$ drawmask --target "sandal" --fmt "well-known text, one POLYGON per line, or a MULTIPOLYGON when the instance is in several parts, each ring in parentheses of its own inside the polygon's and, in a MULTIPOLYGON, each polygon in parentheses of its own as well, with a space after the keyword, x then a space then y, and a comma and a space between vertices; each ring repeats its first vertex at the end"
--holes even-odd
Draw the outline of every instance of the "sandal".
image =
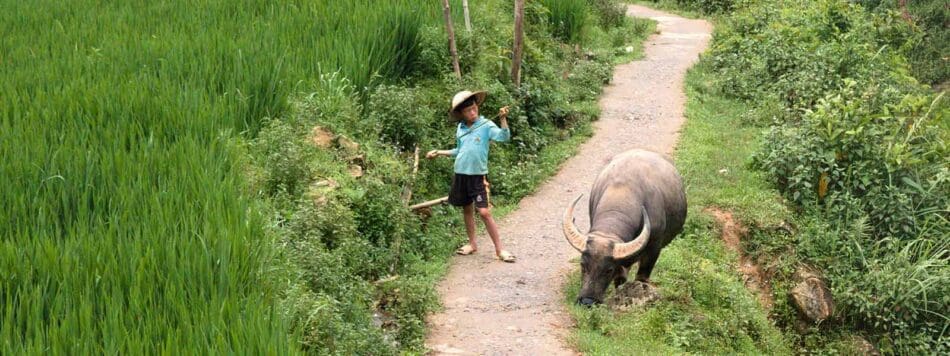
POLYGON ((469 255, 475 252, 477 250, 469 244, 466 244, 456 250, 456 254, 461 255, 469 255))
POLYGON ((516 256, 515 256, 509 252, 508 251, 502 250, 500 254, 496 255, 496 258, 504 262, 510 263, 514 263, 516 259, 516 256))

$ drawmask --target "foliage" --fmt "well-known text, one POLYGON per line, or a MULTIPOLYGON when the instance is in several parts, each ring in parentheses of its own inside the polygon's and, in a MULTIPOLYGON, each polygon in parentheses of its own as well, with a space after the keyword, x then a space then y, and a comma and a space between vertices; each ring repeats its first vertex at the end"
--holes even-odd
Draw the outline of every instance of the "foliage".
POLYGON ((723 14, 727 14, 740 7, 756 0, 649 0, 662 6, 681 10, 694 11, 707 15, 723 14))
POLYGON ((899 42, 906 27, 903 23, 884 18, 871 18, 858 7, 839 1, 821 1, 806 7, 784 7, 772 4, 764 4, 737 13, 717 32, 711 59, 729 80, 721 81, 723 91, 740 98, 753 99, 772 95, 783 102, 786 107, 795 114, 811 107, 829 91, 842 86, 847 79, 862 82, 873 80, 900 90, 913 90, 913 84, 908 83, 906 72, 896 68, 902 68, 904 62, 897 50, 888 46, 893 42, 899 42))
MULTIPOLYGON (((869 333, 885 352, 912 353, 946 350, 948 317, 946 282, 948 278, 946 236, 950 235, 950 222, 946 217, 950 194, 948 178, 947 123, 948 104, 942 94, 932 93, 916 83, 904 56, 914 43, 915 33, 896 13, 873 14, 845 1, 823 0, 805 5, 790 1, 761 3, 738 12, 718 29, 710 56, 705 59, 720 75, 715 84, 723 95, 748 101, 762 108, 750 124, 770 124, 760 149, 754 156, 754 163, 805 216, 800 233, 789 242, 795 244, 795 258, 821 268, 831 283, 839 308, 837 316, 851 327, 869 333)), ((773 242, 757 241, 765 254, 790 253, 773 242)))
POLYGON ((395 86, 378 86, 369 97, 367 108, 369 113, 366 120, 362 122, 359 133, 367 138, 377 138, 403 151, 410 151, 425 137, 434 136, 435 130, 430 129, 429 123, 436 121, 435 110, 424 105, 421 101, 419 90, 395 86))
POLYGON ((587 0, 588 5, 597 16, 601 27, 607 29, 620 27, 628 18, 626 15, 626 6, 621 2, 617 0, 587 0))
POLYGON ((947 54, 950 49, 950 9, 944 0, 920 0, 903 2, 896 0, 854 0, 870 10, 882 14, 893 12, 899 14, 903 20, 909 22, 913 32, 909 43, 905 48, 904 53, 910 63, 914 76, 922 82, 934 85, 945 84, 950 78, 950 68, 947 64, 947 54))

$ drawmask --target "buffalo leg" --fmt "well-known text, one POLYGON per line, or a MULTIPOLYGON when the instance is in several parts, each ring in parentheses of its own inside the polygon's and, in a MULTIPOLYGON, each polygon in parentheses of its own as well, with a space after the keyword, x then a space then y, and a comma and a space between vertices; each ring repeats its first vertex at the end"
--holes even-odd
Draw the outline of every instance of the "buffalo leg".
POLYGON ((658 259, 660 251, 648 251, 641 257, 638 265, 638 269, 636 279, 638 281, 644 282, 648 282, 653 269, 658 259))
POLYGON ((627 267, 621 266, 621 272, 616 276, 614 280, 614 284, 615 288, 618 288, 627 282, 627 275, 629 271, 629 267, 627 267))

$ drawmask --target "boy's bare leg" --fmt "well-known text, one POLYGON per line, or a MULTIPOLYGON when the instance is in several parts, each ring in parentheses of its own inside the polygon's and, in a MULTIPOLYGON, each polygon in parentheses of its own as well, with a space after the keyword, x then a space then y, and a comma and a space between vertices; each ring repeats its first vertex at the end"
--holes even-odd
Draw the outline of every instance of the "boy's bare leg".
POLYGON ((495 249, 496 256, 501 254, 502 248, 499 235, 497 226, 492 216, 489 208, 478 208, 479 215, 480 215, 486 227, 486 229, 494 245, 495 249))
POLYGON ((463 211, 464 219, 466 227, 466 231, 469 241, 469 245, 473 248, 473 252, 477 251, 476 232, 476 225, 474 213, 474 204, 471 204, 464 206, 463 211))

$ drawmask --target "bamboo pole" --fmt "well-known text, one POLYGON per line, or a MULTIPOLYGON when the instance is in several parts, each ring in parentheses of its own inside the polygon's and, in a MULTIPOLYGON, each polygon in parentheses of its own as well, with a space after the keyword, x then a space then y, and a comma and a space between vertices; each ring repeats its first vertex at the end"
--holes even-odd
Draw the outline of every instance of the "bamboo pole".
POLYGON ((472 31, 472 27, 470 18, 469 5, 468 0, 462 0, 464 17, 466 29, 469 33, 470 32, 472 31))
POLYGON ((450 53, 453 61, 453 68, 456 75, 457 79, 461 79, 461 73, 459 63, 458 54, 456 46, 455 36, 451 16, 451 12, 448 0, 442 0, 443 6, 443 11, 446 28, 449 40, 450 53))
POLYGON ((410 206, 410 210, 415 210, 423 208, 429 207, 443 203, 447 201, 448 200, 448 196, 437 199, 428 201, 414 205, 410 206))
POLYGON ((513 55, 513 59, 511 73, 512 80, 515 84, 516 87, 520 87, 521 81, 521 66, 522 62, 523 40, 524 33, 523 32, 524 0, 515 0, 515 4, 514 15, 515 19, 513 55))

